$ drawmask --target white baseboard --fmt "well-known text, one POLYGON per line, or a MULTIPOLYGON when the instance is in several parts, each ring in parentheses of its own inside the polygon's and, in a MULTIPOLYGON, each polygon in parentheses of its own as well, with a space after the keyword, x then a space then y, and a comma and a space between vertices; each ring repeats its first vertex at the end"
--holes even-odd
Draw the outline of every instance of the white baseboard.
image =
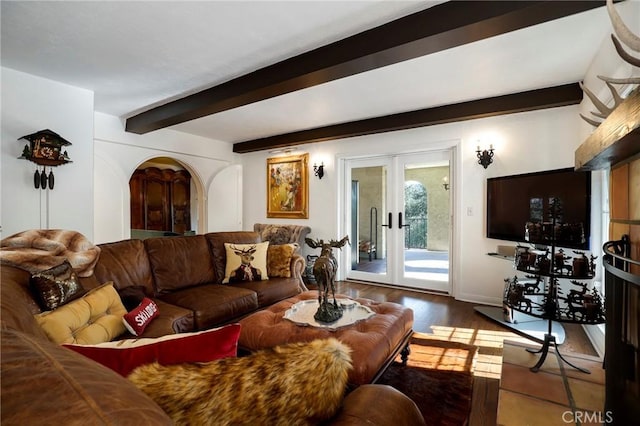
POLYGON ((604 357, 605 349, 605 340, 604 325, 582 325, 585 333, 600 357, 604 357))
POLYGON ((466 294, 458 294, 454 295, 454 298, 459 301, 474 303, 493 306, 502 306, 502 302, 503 302, 501 298, 491 297, 475 294, 466 294))

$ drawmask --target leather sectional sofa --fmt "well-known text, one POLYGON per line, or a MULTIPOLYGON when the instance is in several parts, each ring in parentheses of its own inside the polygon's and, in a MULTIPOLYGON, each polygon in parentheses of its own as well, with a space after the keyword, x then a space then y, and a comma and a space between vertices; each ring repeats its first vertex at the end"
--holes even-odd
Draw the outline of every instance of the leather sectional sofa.
MULTIPOLYGON (((33 316, 41 311, 29 290, 30 273, 4 265, 1 269, 0 317, 2 334, 1 407, 2 424, 147 424, 152 425, 171 424, 169 417, 148 397, 122 376, 79 354, 50 342, 33 316)), ((141 290, 158 304, 160 315, 151 322, 141 337, 157 337, 170 334, 207 329, 236 321, 247 315, 305 290, 301 277, 305 262, 295 253, 291 260, 291 277, 244 283, 222 284, 226 261, 224 242, 239 244, 260 242, 260 234, 253 232, 224 232, 193 236, 128 240, 100 245, 101 253, 92 276, 80 279, 84 289, 91 289, 111 280, 119 291, 129 287, 141 290)), ((383 424, 405 425, 424 424, 424 419, 413 402, 404 395, 391 387, 379 385, 363 385, 346 395, 341 409, 329 423, 346 425, 367 424, 383 424)))
POLYGON ((100 245, 101 253, 91 281, 82 285, 91 288, 108 281, 113 281, 118 290, 131 286, 143 287, 146 295, 150 297, 159 305, 160 317, 152 322, 142 337, 158 337, 167 334, 202 330, 232 322, 259 309, 296 294, 306 289, 300 277, 304 267, 304 260, 298 255, 294 254, 291 261, 291 277, 222 285, 225 274, 226 256, 224 243, 251 244, 260 242, 260 236, 253 232, 221 232, 201 235, 140 240, 128 240, 100 245))

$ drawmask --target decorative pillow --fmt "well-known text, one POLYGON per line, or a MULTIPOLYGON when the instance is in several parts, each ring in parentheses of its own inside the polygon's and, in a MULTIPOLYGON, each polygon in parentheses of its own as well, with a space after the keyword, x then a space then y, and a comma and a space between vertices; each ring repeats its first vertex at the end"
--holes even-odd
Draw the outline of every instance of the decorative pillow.
POLYGON ((82 295, 85 291, 79 282, 77 276, 69 262, 66 259, 62 264, 41 272, 35 273, 30 277, 30 288, 33 295, 42 310, 47 311, 55 309, 82 295))
POLYGON ((111 281, 90 291, 80 298, 72 301, 55 310, 35 315, 36 320, 43 329, 50 340, 59 344, 95 344, 113 340, 117 336, 124 333, 126 329, 121 318, 127 313, 111 281))
POLYGON ((256 352, 245 357, 227 358, 200 365, 184 365, 162 366, 156 363, 142 366, 133 371, 128 378, 140 389, 151 397, 172 419, 175 424, 210 424, 214 418, 216 424, 228 425, 243 424, 285 424, 292 425, 319 424, 335 415, 342 403, 351 366, 350 348, 336 339, 332 338, 304 343, 294 343, 256 352))
POLYGON ((122 319, 125 326, 130 333, 136 336, 140 336, 151 321, 159 315, 159 310, 157 304, 150 299, 145 297, 139 305, 128 313, 124 315, 122 319))
POLYGON ((267 268, 269 277, 284 277, 289 278, 291 275, 291 267, 290 267, 292 256, 298 247, 298 243, 290 243, 292 244, 273 245, 269 245, 268 249, 267 262, 268 263, 267 268))
POLYGON ((291 240, 291 231, 288 227, 280 225, 266 225, 260 234, 262 241, 269 241, 271 244, 278 245, 289 243, 291 240))
POLYGON ((269 242, 263 242, 252 244, 244 244, 224 243, 226 254, 226 260, 225 277, 222 283, 232 283, 236 282, 268 280, 267 265, 267 253, 269 242))
POLYGON ((145 288, 144 286, 129 286, 122 289, 118 290, 119 295, 123 304, 128 311, 135 309, 142 301, 146 297, 145 288))
POLYGON ((170 335, 159 338, 130 339, 89 346, 77 345, 63 345, 113 370, 126 377, 133 370, 142 365, 156 362, 162 365, 168 365, 199 362, 207 362, 226 357, 235 357, 237 353, 237 344, 240 332, 240 324, 232 324, 222 327, 199 332, 170 335))

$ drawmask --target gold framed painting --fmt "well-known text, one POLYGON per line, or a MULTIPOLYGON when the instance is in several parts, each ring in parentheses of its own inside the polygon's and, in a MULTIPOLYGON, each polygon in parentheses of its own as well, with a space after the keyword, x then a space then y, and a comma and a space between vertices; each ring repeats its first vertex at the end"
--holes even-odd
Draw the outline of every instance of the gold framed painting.
POLYGON ((267 159, 267 218, 281 218, 304 219, 308 219, 308 154, 291 156, 270 158, 267 159))

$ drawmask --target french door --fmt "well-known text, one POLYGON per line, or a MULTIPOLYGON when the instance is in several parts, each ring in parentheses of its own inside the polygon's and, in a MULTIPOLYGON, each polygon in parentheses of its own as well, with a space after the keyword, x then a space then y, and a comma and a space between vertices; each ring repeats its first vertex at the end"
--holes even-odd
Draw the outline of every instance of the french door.
POLYGON ((346 278, 450 293, 449 255, 451 236, 451 221, 450 150, 345 160, 345 197, 344 228, 350 237, 351 247, 344 255, 348 268, 346 278))

